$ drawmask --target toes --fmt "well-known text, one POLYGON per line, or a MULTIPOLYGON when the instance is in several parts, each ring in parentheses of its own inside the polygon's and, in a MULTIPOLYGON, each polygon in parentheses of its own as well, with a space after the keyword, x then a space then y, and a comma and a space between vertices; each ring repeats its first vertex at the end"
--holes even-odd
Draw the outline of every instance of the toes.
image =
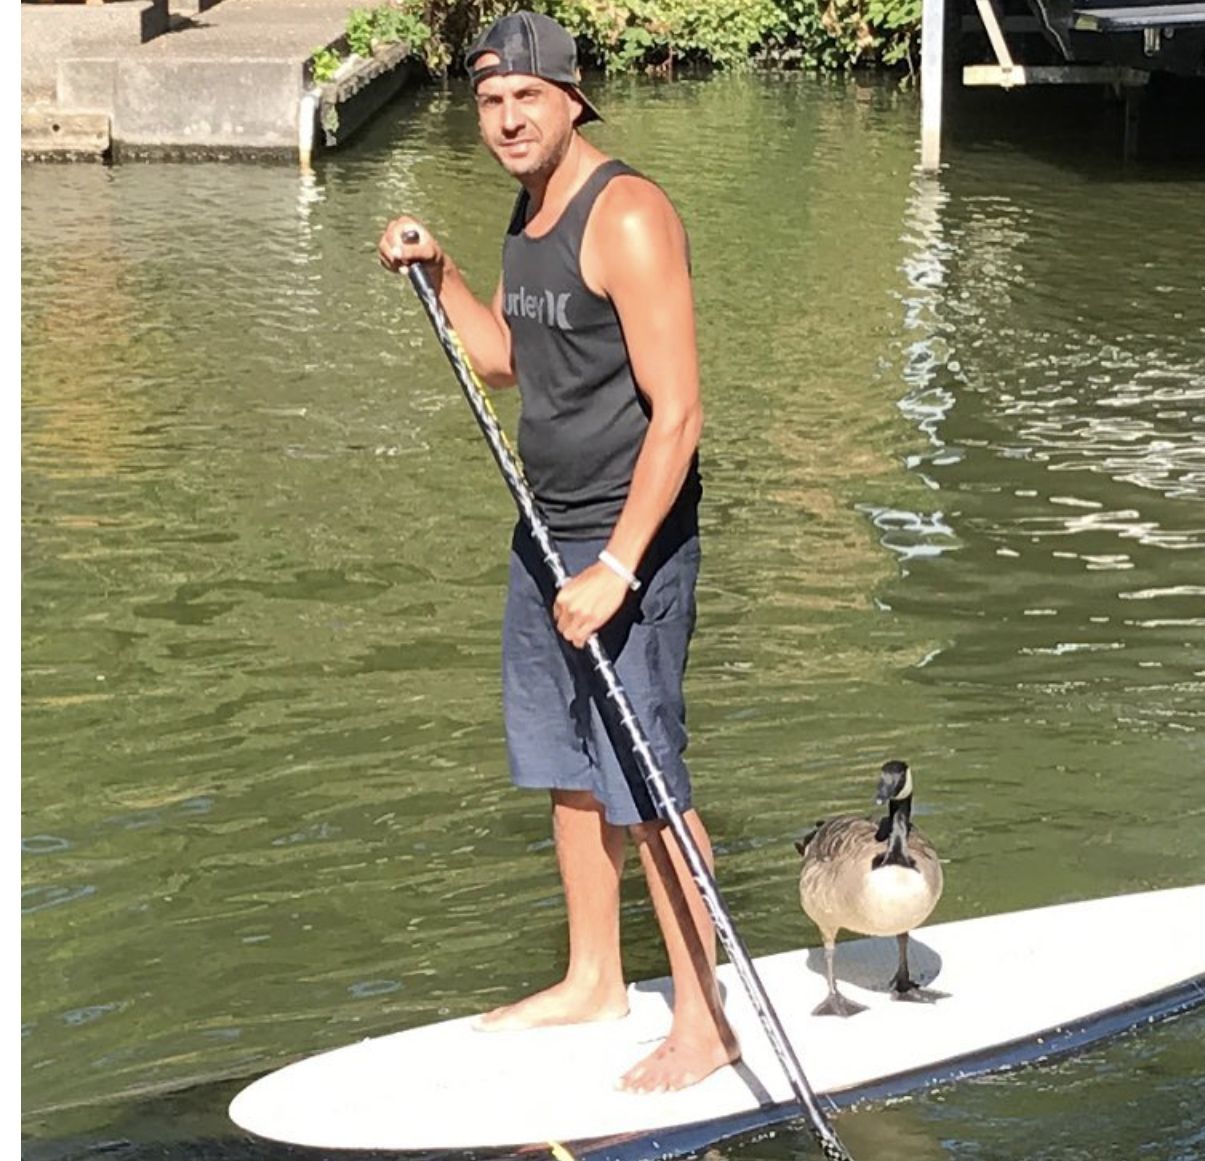
POLYGON ((641 1061, 621 1077, 617 1083, 617 1088, 634 1093, 650 1093, 664 1091, 664 1080, 657 1074, 664 1054, 661 1049, 641 1061))
POLYGON ((682 1051, 680 1046, 667 1043, 640 1061, 615 1082, 618 1089, 636 1094, 657 1094, 678 1091, 699 1083, 734 1057, 724 1052, 724 1059, 713 1059, 710 1055, 682 1051))
MULTIPOLYGON (((616 1087, 631 1093, 645 1095, 666 1093, 679 1090, 693 1083, 694 1079, 688 1074, 668 1073, 654 1067, 648 1067, 643 1063, 628 1072, 616 1082, 616 1087)), ((655 1065, 657 1062, 647 1062, 655 1065)))
POLYGON ((615 1087, 620 1090, 635 1092, 639 1090, 639 1085, 644 1069, 642 1062, 615 1080, 615 1087))
POLYGON ((655 1091, 656 1085, 656 1078, 652 1076, 646 1062, 642 1062, 623 1076, 619 1083, 619 1087, 627 1091, 635 1093, 646 1093, 655 1091))

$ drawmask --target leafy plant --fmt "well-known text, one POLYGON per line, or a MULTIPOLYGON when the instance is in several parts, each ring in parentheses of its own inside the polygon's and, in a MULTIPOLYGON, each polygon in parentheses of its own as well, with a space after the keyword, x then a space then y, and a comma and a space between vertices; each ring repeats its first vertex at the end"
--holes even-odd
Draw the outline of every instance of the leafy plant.
POLYGON ((402 43, 418 51, 432 39, 432 30, 424 18, 424 8, 410 0, 393 0, 376 7, 351 10, 348 17, 346 35, 349 50, 363 57, 370 57, 377 46, 402 43))
POLYGON ((911 75, 915 70, 913 62, 918 49, 922 8, 921 0, 869 0, 867 7, 867 17, 870 24, 878 31, 882 38, 881 61, 891 65, 906 60, 911 75))
POLYGON ((311 74, 315 83, 323 84, 332 80, 343 60, 339 53, 331 49, 323 48, 314 52, 311 57, 311 74))
MULTIPOLYGON (((743 68, 752 63, 842 71, 858 66, 907 64, 911 72, 918 44, 921 0, 527 0, 531 7, 557 19, 578 41, 584 57, 615 73, 636 70, 665 73, 683 63, 700 62, 727 68, 743 68)), ((432 71, 443 71, 464 52, 483 27, 515 6, 513 0, 389 0, 374 7, 354 10, 349 14, 346 37, 349 49, 367 58, 378 45, 404 42, 421 55, 432 71)))
POLYGON ((777 27, 767 35, 763 48, 763 60, 778 65, 796 65, 830 71, 843 71, 860 65, 894 65, 906 61, 910 70, 919 35, 921 0, 776 0, 779 16, 777 27))
POLYGON ((598 0, 543 0, 539 7, 593 47, 598 60, 610 71, 625 71, 637 67, 656 69, 671 67, 677 60, 705 60, 722 67, 745 67, 767 31, 775 26, 778 14, 775 0, 628 0, 624 4, 598 0))
MULTIPOLYGON (((349 53, 367 59, 382 45, 405 44, 415 55, 421 55, 428 67, 435 71, 445 69, 450 57, 445 43, 433 34, 431 25, 425 20, 426 6, 422 0, 388 0, 383 4, 369 8, 353 9, 348 16, 344 38, 349 53)), ((346 57, 331 49, 319 49, 311 57, 311 70, 314 81, 321 84, 330 81, 346 57)))

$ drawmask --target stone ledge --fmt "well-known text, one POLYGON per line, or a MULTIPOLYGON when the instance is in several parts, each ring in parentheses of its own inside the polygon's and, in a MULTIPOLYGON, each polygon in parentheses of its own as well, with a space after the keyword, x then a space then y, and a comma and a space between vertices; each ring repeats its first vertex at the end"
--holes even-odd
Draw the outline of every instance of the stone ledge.
POLYGON ((196 144, 168 145, 114 142, 111 148, 110 159, 116 163, 136 161, 150 162, 228 162, 277 164, 297 162, 297 146, 234 146, 200 143, 196 144))
POLYGON ((89 158, 100 160, 109 153, 111 145, 109 116, 98 113, 66 113, 51 109, 28 109, 22 111, 21 126, 21 150, 23 159, 50 159, 73 160, 89 158))
POLYGON ((123 157, 138 152, 190 151, 198 155, 207 151, 285 150, 297 148, 299 104, 302 92, 302 71, 298 62, 287 60, 228 61, 150 60, 124 60, 119 63, 111 134, 123 157))
POLYGON ((345 143, 410 81, 425 69, 407 44, 398 43, 379 47, 371 58, 359 60, 346 75, 321 86, 319 119, 323 132, 323 143, 330 149, 345 143))
POLYGON ((117 62, 113 57, 87 58, 62 58, 58 63, 58 74, 56 88, 56 106, 61 109, 83 112, 93 112, 111 115, 115 102, 117 62))

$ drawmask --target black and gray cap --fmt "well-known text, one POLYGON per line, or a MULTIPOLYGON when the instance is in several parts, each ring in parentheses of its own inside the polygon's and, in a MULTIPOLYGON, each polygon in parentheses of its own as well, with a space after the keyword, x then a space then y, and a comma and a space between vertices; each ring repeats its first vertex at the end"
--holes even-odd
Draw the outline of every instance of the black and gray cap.
POLYGON ((583 110, 575 124, 580 125, 603 118, 580 89, 576 44, 569 32, 555 20, 543 14, 523 10, 502 17, 489 26, 470 47, 465 60, 474 89, 483 80, 496 75, 521 74, 535 76, 568 88, 582 102, 583 110), (496 54, 498 62, 474 69, 474 62, 485 54, 496 54))

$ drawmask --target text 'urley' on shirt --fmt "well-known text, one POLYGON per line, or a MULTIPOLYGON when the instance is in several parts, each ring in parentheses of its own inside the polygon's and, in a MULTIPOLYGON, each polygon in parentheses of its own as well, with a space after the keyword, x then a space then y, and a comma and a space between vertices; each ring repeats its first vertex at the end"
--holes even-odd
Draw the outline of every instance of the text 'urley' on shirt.
POLYGON ((567 307, 572 292, 555 293, 551 290, 528 291, 523 285, 514 290, 506 290, 503 312, 507 317, 531 319, 548 326, 563 330, 573 329, 567 316, 567 307))

